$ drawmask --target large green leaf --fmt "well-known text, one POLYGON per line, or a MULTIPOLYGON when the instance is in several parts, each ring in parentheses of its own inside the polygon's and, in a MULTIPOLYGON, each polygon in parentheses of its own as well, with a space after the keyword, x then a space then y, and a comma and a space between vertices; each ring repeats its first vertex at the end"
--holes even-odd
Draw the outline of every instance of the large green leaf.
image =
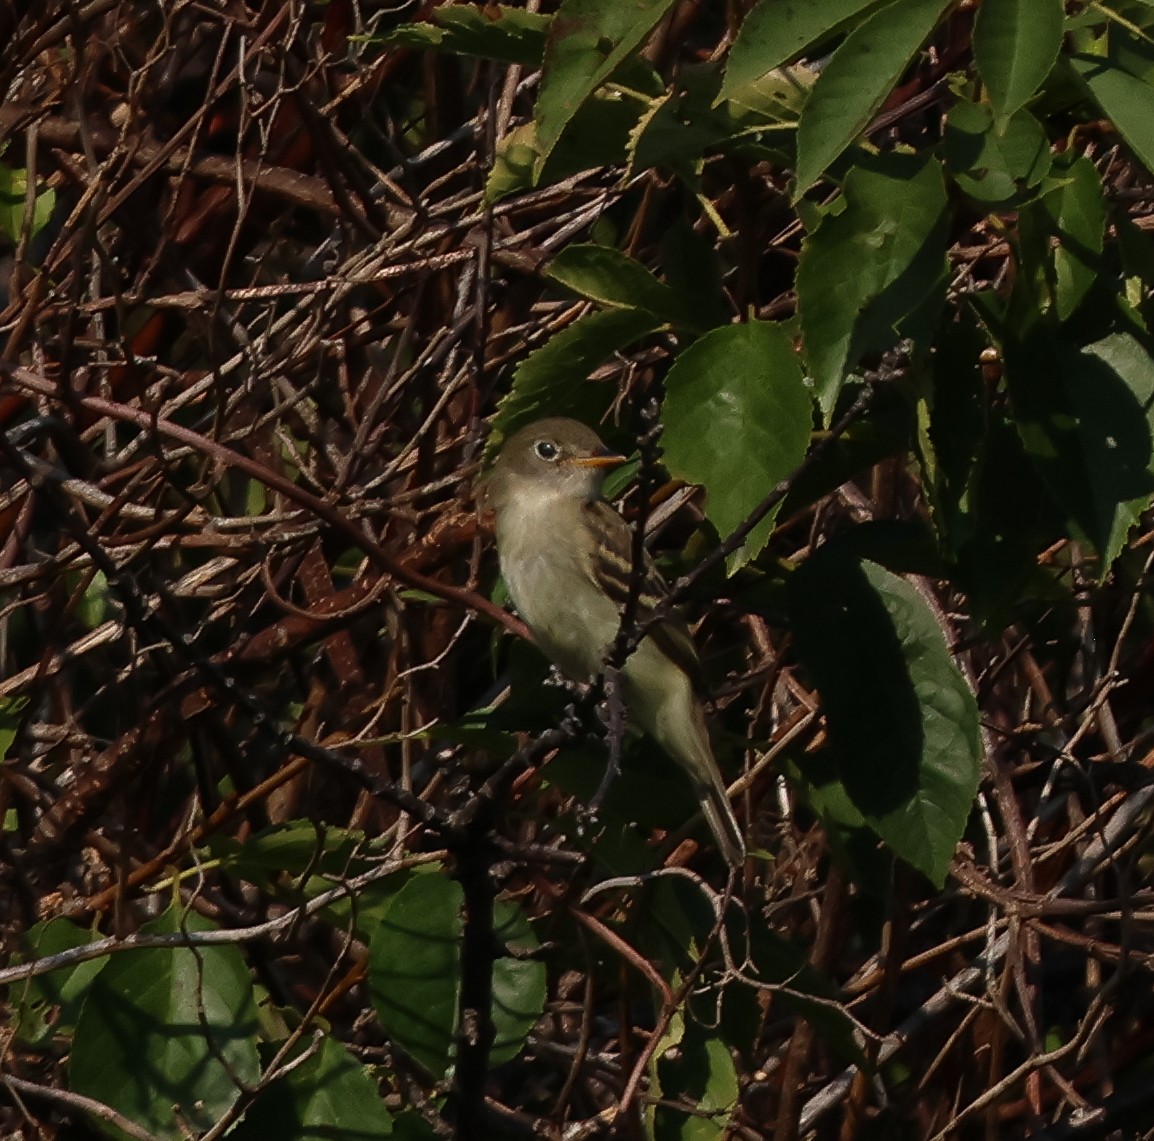
POLYGON ((999 118, 1009 117, 1026 103, 1042 83, 1055 63, 1062 42, 1064 14, 1062 0, 983 0, 976 19, 973 36, 975 61, 986 85, 990 99, 999 118))
POLYGON ((862 351, 886 349, 898 339, 903 321, 928 303, 943 298, 947 268, 946 257, 947 197, 939 163, 892 156, 872 170, 860 165, 849 172, 845 186, 845 209, 827 215, 815 232, 804 240, 797 278, 797 294, 807 360, 824 414, 830 415, 846 369, 853 367, 862 351))
POLYGON ((253 1106, 248 1110, 240 1127, 229 1135, 239 1141, 264 1141, 269 1138, 282 1138, 294 1141, 324 1141, 339 1138, 343 1141, 373 1141, 393 1135, 393 1118, 386 1108, 374 1080, 369 1077, 363 1065, 339 1042, 326 1035, 315 1046, 312 1056, 261 1092, 253 1106))
MULTIPOLYGON (((396 896, 371 942, 369 976, 373 1002, 388 1035, 438 1079, 445 1074, 455 1051, 459 1012, 463 893, 459 884, 440 874, 416 875, 396 896)), ((497 956, 493 963, 491 1015, 496 1033, 490 1059, 494 1065, 510 1060, 522 1049, 527 1033, 541 1015, 545 998, 545 964, 513 954, 497 956)), ((535 951, 539 945, 519 907, 499 900, 493 910, 495 941, 518 952, 535 951)))
POLYGON ((1154 86, 1116 66, 1107 59, 1096 55, 1078 54, 1070 57, 1073 69, 1103 111, 1149 171, 1154 171, 1154 86))
POLYGON ((760 0, 745 18, 732 45, 720 98, 727 98, 737 90, 796 58, 811 46, 819 46, 860 14, 878 5, 878 0, 825 0, 821 3, 799 3, 795 0, 760 0))
MULTIPOLYGON (((91 986, 78 1021, 70 1064, 70 1088, 108 1104, 159 1138, 185 1141, 190 1132, 208 1130, 258 1076, 257 1019, 249 973, 239 949, 229 945, 135 950, 114 954, 91 986)), ((193 913, 182 913, 174 908, 145 929, 153 933, 213 931, 216 926, 193 913)))
POLYGON ((370 950, 369 973, 372 1000, 387 1034, 438 1080, 444 1076, 452 1059, 457 1035, 460 986, 460 944, 462 928, 463 891, 458 883, 443 875, 432 873, 414 877, 396 896, 373 937, 370 950))
POLYGON ((629 56, 673 4, 674 0, 634 0, 628 5, 616 0, 564 0, 552 20, 547 39, 540 88, 534 114, 537 127, 535 173, 539 178, 550 153, 568 124, 581 106, 629 56))
POLYGON ((790 605, 798 653, 817 684, 840 780, 850 799, 866 821, 896 853, 940 886, 969 814, 980 776, 981 746, 977 705, 972 692, 954 663, 935 615, 914 587, 877 564, 858 557, 847 540, 820 547, 789 580, 790 605))
POLYGON ((1116 333, 1084 348, 1060 341, 1047 330, 1039 330, 1024 342, 1007 347, 1006 374, 1014 404, 1015 421, 1031 458, 1070 518, 1073 529, 1093 545, 1102 560, 1102 574, 1109 568, 1154 492, 1154 359, 1130 333, 1116 333))
MULTIPOLYGON (((706 489, 706 513, 722 535, 732 532, 804 457, 812 429, 812 400, 788 336, 775 324, 757 321, 714 329, 681 353, 666 378, 667 395, 663 413, 665 462, 671 473, 706 489)), ((731 571, 756 555, 769 540, 774 511, 754 529, 743 548, 729 559, 731 571)))
POLYGON ((951 0, 896 0, 871 15, 851 33, 822 70, 802 114, 798 128, 795 197, 800 197, 856 138, 876 114, 916 52, 928 38, 951 0))

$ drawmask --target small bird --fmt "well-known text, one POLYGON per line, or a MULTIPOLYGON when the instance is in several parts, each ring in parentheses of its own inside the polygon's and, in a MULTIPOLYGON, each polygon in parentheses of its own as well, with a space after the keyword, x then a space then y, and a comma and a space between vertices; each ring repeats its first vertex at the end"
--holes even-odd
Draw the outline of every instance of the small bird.
MULTIPOLYGON (((504 444, 488 480, 488 496, 495 513, 496 537, 501 570, 513 600, 544 653, 565 673, 576 680, 590 680, 603 670, 605 656, 617 635, 632 576, 632 530, 601 495, 606 469, 623 463, 625 458, 609 453, 594 430, 569 418, 546 418, 520 429, 504 444)), ((746 848, 710 745, 698 688, 699 663, 688 625, 673 611, 648 632, 622 668, 624 703, 636 724, 655 739, 687 773, 722 854, 731 866, 743 862, 746 848)), ((636 619, 643 622, 669 590, 647 554, 636 619)))

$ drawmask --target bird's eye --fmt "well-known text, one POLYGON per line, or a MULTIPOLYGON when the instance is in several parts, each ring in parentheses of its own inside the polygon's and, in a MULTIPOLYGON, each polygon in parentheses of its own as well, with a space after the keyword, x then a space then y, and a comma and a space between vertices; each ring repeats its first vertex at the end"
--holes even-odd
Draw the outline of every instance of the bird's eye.
POLYGON ((544 439, 537 442, 534 449, 537 456, 542 459, 548 461, 553 461, 557 459, 559 455, 559 450, 556 444, 552 440, 544 439))

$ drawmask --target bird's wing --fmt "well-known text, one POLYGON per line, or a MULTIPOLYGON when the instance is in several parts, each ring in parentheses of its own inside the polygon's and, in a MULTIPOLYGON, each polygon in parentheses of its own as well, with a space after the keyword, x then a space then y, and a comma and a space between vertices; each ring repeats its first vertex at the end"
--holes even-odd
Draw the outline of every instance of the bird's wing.
MULTIPOLYGON (((590 533, 600 533, 605 540, 592 551, 592 570, 597 582, 619 608, 623 608, 628 600, 633 570, 632 531, 619 514, 605 501, 596 501, 584 507, 592 515, 590 533)), ((699 661, 688 625, 678 611, 673 610, 655 627, 650 629, 647 636, 690 677, 699 690, 703 688, 699 661)), ((650 556, 645 551, 642 582, 635 619, 642 622, 669 593, 669 588, 650 556)))

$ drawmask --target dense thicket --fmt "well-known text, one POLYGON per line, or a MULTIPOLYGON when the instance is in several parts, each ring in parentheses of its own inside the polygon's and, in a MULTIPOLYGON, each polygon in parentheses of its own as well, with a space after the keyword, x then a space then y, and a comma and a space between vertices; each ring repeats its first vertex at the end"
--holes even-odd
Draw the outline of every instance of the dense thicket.
POLYGON ((22 0, 0 10, 0 906, 3 928, 0 1133, 14 1137, 428 1137, 885 1138, 1154 1136, 1151 834, 1154 620, 1149 590, 1154 441, 1154 7, 1035 0, 573 1, 522 6, 22 0), (546 413, 580 416, 635 461, 609 488, 652 546, 694 628, 710 690, 712 734, 752 856, 729 881, 679 773, 649 741, 625 735, 622 772, 591 814, 616 724, 601 696, 555 678, 505 605, 477 477, 509 431, 546 413))

